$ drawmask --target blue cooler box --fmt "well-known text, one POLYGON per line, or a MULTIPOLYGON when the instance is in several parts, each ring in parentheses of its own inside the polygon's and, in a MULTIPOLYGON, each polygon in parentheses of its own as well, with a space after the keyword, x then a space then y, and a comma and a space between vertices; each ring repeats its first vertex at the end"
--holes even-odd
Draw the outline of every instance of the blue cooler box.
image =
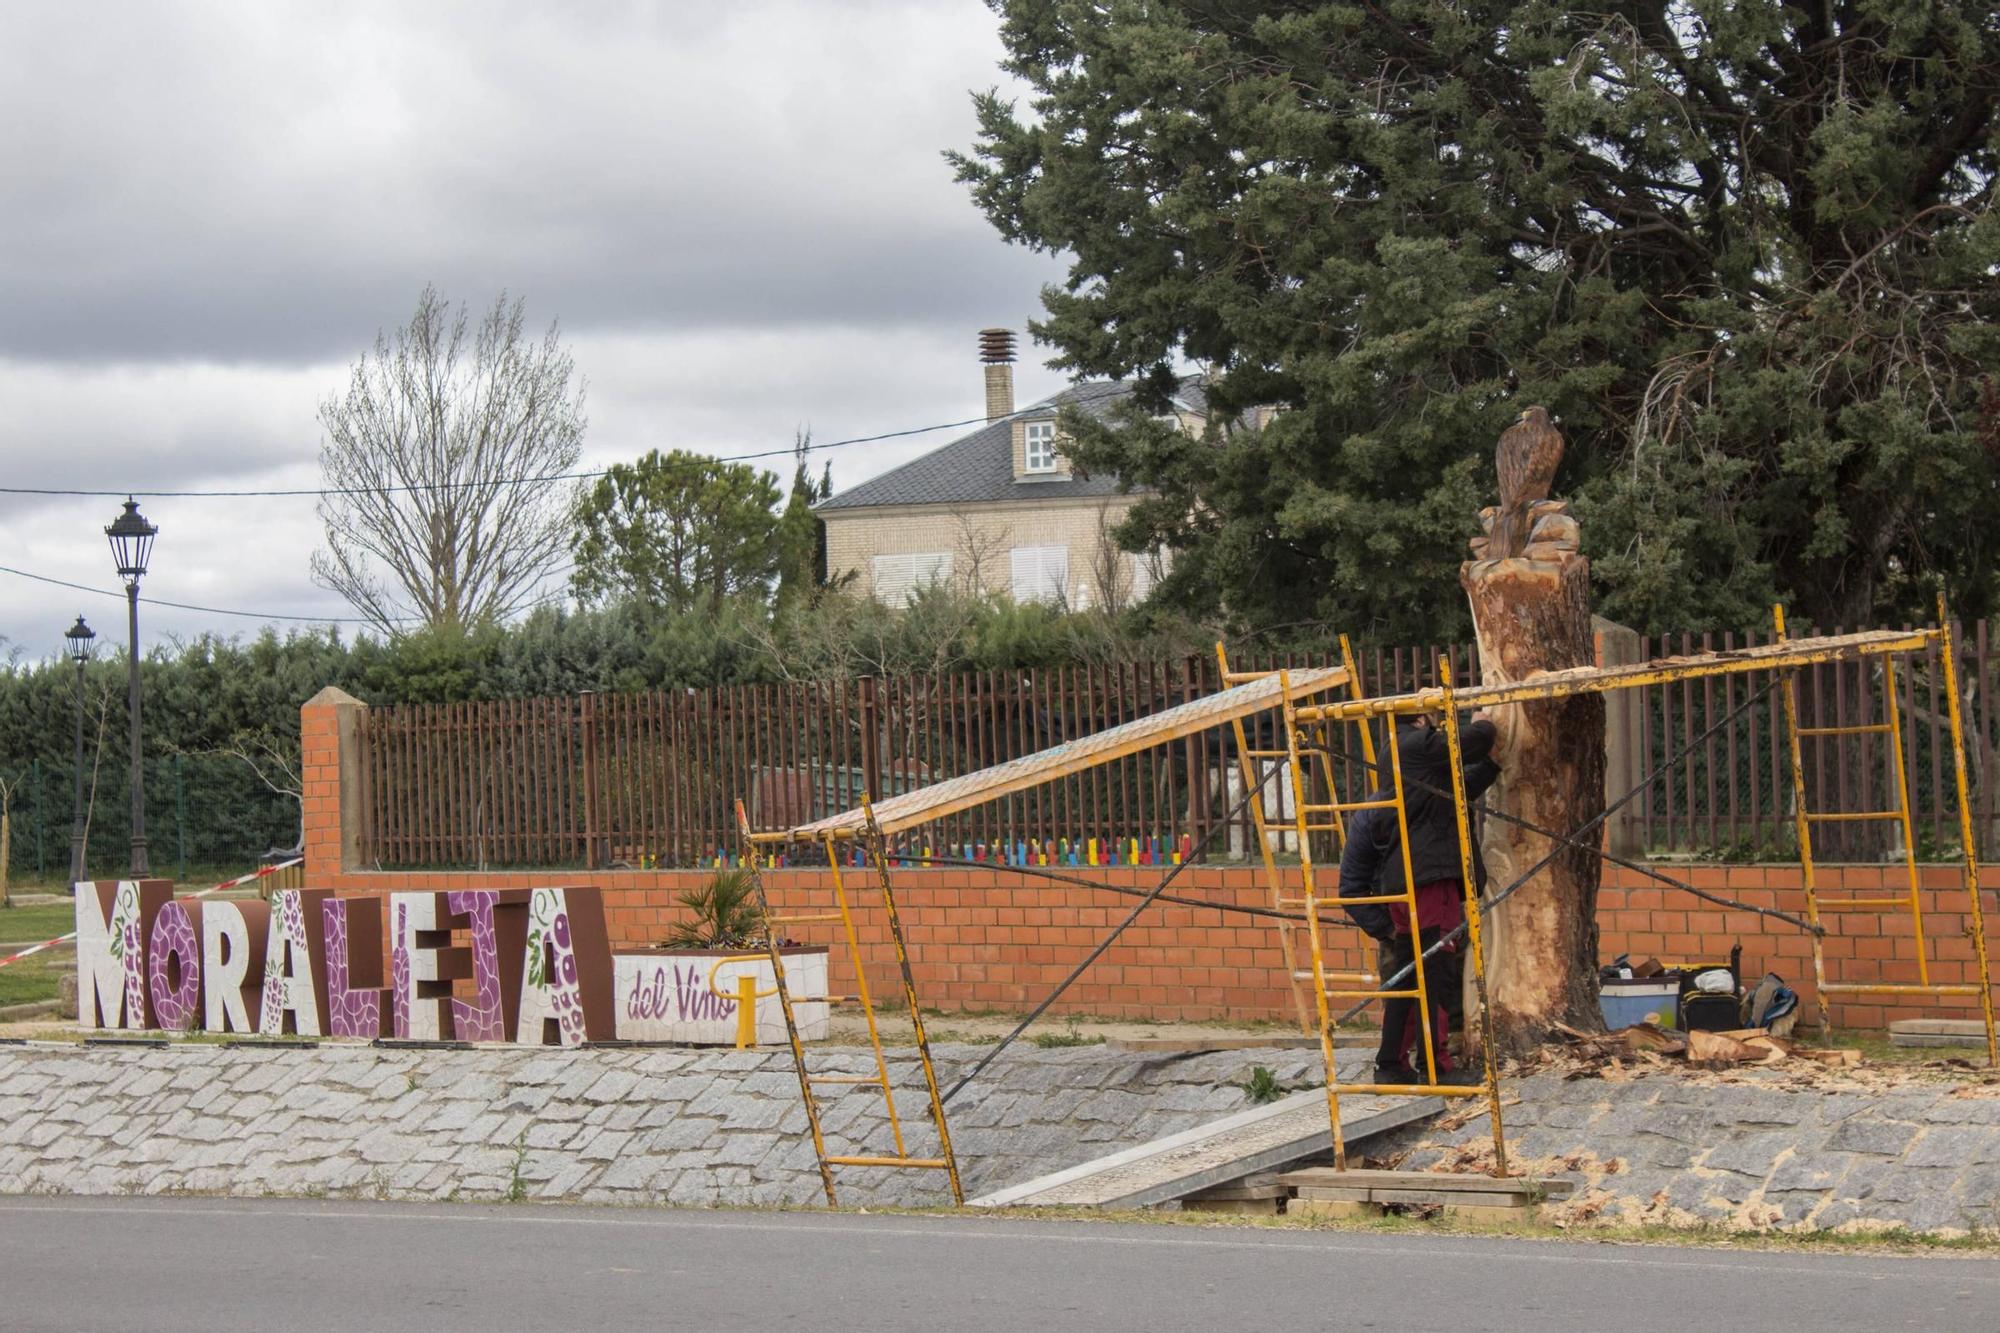
POLYGON ((1644 1023, 1651 1015, 1660 1028, 1675 1028, 1680 981, 1677 975, 1665 978, 1608 979, 1601 982, 1601 1009, 1607 1028, 1614 1031, 1644 1023))

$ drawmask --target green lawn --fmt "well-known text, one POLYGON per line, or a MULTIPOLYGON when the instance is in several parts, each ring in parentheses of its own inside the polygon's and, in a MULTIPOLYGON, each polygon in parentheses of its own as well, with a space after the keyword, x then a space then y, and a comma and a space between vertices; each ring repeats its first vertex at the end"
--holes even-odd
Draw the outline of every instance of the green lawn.
POLYGON ((74 967, 74 952, 70 946, 61 946, 5 967, 0 967, 0 1007, 53 999, 57 998, 57 975, 74 967))
MULTIPOLYGON (((175 880, 177 894, 193 892, 236 877, 256 868, 255 862, 212 865, 190 864, 184 878, 179 876, 177 862, 161 859, 155 849, 152 875, 175 880)), ((8 888, 11 894, 68 894, 71 888, 59 867, 54 873, 41 876, 17 871, 10 877, 8 888)), ((121 865, 105 865, 91 868, 93 876, 101 880, 122 878, 126 873, 121 865)))
MULTIPOLYGON (((74 907, 67 902, 32 906, 13 906, 0 911, 0 943, 35 943, 69 933, 74 929, 74 907)), ((0 957, 13 951, 0 949, 0 957)))

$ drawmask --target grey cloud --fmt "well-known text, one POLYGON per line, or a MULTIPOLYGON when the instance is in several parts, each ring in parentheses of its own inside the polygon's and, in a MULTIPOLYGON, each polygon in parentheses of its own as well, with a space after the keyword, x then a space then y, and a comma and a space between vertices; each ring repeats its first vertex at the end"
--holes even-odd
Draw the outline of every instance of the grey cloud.
MULTIPOLYGON (((314 409, 377 330, 403 321, 426 281, 477 307, 503 288, 524 296, 536 324, 559 317, 591 386, 586 461, 596 466, 659 446, 725 454, 783 447, 803 423, 821 440, 972 416, 982 407, 972 333, 993 322, 1021 328, 1060 264, 1004 245, 977 214, 939 156, 974 135, 965 90, 998 82, 995 19, 977 0, 740 0, 724 4, 348 3, 260 0, 180 6, 51 2, 0 5, 0 317, 0 455, 8 484, 156 490, 313 485, 319 434, 314 409)), ((308 582, 305 563, 319 536, 310 500, 148 500, 163 533, 147 592, 167 599, 276 613, 339 615, 346 609, 308 582)), ((0 563, 106 588, 114 584, 100 531, 116 502, 0 496, 0 563)), ((40 653, 79 608, 114 624, 117 604, 0 575, 0 635, 40 653)), ((836 485, 847 486, 952 438, 945 432, 833 452, 836 485)), ((255 623, 162 609, 147 612, 147 633, 255 632, 255 623)), ((1018 368, 1022 402, 1056 388, 1059 376, 1030 363, 1018 368)))
POLYGON ((1058 274, 1050 261, 998 243, 938 155, 971 139, 965 88, 992 81, 992 17, 964 4, 512 7, 478 5, 126 7, 85 26, 67 6, 0 10, 0 115, 22 130, 0 156, 0 353, 32 357, 173 356, 300 360, 345 355, 403 313, 426 281, 477 302, 506 287, 573 327, 689 329, 747 322, 810 324, 872 319, 948 324, 962 309, 1013 299, 1058 274))

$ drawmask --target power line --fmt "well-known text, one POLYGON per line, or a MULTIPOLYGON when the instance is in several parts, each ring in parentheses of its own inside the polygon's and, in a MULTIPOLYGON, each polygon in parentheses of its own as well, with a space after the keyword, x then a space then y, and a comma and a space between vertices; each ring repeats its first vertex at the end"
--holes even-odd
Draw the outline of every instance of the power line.
MULTIPOLYGON (((151 605, 221 615, 276 621, 291 621, 311 623, 346 623, 371 624, 376 622, 364 618, 328 616, 303 616, 212 607, 140 596, 139 601, 151 605)), ((38 582, 125 601, 127 594, 55 578, 11 567, 0 565, 0 572, 38 582)))
MULTIPOLYGON (((0 494, 96 498, 281 498, 395 494, 597 479, 607 474, 608 469, 576 472, 375 487, 214 490, 88 489, 81 488, 0 486, 0 494)), ((990 425, 1048 409, 1040 404, 1000 417, 973 418, 804 445, 807 453, 924 434, 974 425, 990 425)), ((802 450, 797 445, 715 458, 716 462, 739 462, 794 455, 802 450)))
MULTIPOLYGON (((308 616, 213 607, 141 596, 138 600, 149 605, 264 621, 277 621, 319 624, 345 624, 376 625, 378 621, 368 617, 308 616)), ((125 592, 99 588, 35 573, 0 564, 0 574, 12 575, 33 581, 125 601, 125 592)), ((543 594, 517 609, 530 612, 567 594, 559 588, 543 594)), ((421 620, 414 616, 397 616, 387 618, 402 623, 421 620)), ((555 577, 566 575, 574 566, 555 572, 555 577)))

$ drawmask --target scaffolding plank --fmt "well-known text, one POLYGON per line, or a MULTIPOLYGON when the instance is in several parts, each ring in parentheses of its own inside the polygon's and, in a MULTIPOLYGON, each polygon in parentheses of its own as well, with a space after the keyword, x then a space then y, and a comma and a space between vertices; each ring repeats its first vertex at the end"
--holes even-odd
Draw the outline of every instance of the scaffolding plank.
MULTIPOLYGON (((880 831, 889 835, 1158 745, 1221 726, 1237 718, 1278 707, 1286 697, 1278 676, 1274 674, 981 770, 942 781, 873 804, 880 831)), ((787 830, 753 835, 761 842, 817 841, 829 837, 855 837, 866 825, 862 810, 854 809, 787 830)), ((1343 667, 1302 668, 1289 673, 1289 698, 1296 700, 1343 686, 1348 678, 1343 667)))
MULTIPOLYGON (((1450 693, 1457 707, 1466 710, 1647 686, 1665 682, 1793 668, 1870 656, 1919 651, 1936 638, 1935 630, 1883 631, 1773 642, 1731 651, 1696 653, 1604 667, 1581 667, 1535 674, 1520 681, 1455 689, 1450 693)), ((1385 714, 1406 714, 1437 710, 1445 693, 1435 687, 1399 694, 1300 707, 1297 713, 1302 721, 1346 721, 1385 714)))
MULTIPOLYGON (((1044 1207, 1138 1208, 1159 1204, 1261 1171, 1276 1169, 1331 1150, 1331 1136, 1325 1090, 1314 1088, 1201 1126, 990 1193, 968 1202, 975 1207, 1044 1207)), ((1357 1097, 1342 1100, 1343 1124, 1348 1145, 1437 1114, 1442 1104, 1431 1097, 1357 1097)))

